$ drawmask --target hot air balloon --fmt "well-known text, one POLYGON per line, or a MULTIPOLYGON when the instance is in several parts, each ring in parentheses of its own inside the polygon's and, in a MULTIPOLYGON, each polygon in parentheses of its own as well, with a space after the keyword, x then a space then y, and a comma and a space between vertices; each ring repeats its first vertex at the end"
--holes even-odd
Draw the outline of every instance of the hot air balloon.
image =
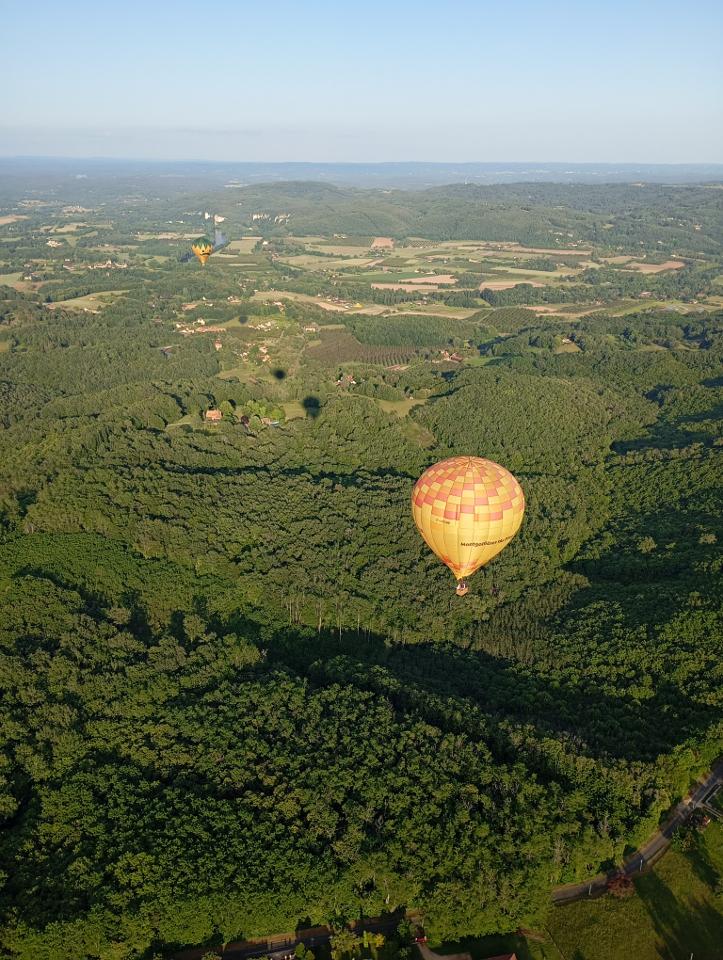
POLYGON ((463 597, 469 589, 465 579, 487 563, 507 545, 521 527, 525 505, 524 493, 514 476, 502 466, 489 460, 472 456, 459 456, 446 459, 428 468, 418 480, 412 492, 411 503, 413 518, 423 538, 436 555, 451 569, 458 581, 456 592, 463 597))
POLYGON ((214 250, 214 244, 206 235, 195 240, 191 247, 192 251, 198 259, 202 265, 205 265, 208 259, 214 250))

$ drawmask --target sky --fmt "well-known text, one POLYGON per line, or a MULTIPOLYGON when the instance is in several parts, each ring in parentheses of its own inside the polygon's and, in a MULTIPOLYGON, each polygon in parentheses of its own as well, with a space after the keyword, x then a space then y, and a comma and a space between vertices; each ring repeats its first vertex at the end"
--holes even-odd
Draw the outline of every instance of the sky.
POLYGON ((116 157, 256 161, 526 161, 682 163, 723 162, 723 3, 718 0, 642 0, 581 0, 577 2, 376 0, 253 0, 152 0, 109 3, 99 0, 5 0, 1 5, 4 89, 0 110, 0 156, 116 157))

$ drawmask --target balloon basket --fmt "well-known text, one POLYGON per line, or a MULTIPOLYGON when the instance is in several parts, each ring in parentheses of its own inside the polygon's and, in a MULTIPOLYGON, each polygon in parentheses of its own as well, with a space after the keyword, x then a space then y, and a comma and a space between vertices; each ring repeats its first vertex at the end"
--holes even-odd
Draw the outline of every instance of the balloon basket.
POLYGON ((463 597, 467 594, 469 589, 466 581, 460 581, 457 585, 455 591, 457 596, 463 597))

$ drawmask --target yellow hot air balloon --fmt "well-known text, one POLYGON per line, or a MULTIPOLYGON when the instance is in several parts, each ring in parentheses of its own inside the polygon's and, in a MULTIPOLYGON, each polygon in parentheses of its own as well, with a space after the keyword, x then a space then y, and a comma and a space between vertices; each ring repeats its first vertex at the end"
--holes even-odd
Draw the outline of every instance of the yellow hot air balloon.
POLYGON ((201 237, 194 241, 191 247, 192 251, 198 259, 202 265, 205 265, 213 251, 214 247, 212 241, 207 237, 201 237))
POLYGON ((472 456, 459 456, 446 459, 428 468, 418 480, 412 493, 411 503, 413 518, 423 538, 436 555, 450 568, 458 580, 457 593, 462 596, 469 590, 465 579, 487 563, 505 547, 519 530, 523 517, 525 505, 524 493, 514 476, 502 466, 489 460, 472 456))

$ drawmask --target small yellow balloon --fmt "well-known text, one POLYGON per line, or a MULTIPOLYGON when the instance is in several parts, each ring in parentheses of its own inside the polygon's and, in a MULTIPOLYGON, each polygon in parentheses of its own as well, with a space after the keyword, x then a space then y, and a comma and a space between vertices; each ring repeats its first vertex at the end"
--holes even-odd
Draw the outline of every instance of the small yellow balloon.
POLYGON ((213 245, 209 240, 202 238, 193 243, 191 247, 192 251, 203 266, 205 265, 213 251, 213 245))
MULTIPOLYGON (((525 507, 524 493, 515 477, 502 466, 484 458, 469 456, 459 456, 446 459, 428 468, 417 482, 412 493, 411 504, 413 517, 421 535, 431 549, 452 571, 458 580, 462 581, 486 564, 510 542, 521 526, 525 507)), ((466 584, 461 584, 457 593, 466 593, 466 584)))

